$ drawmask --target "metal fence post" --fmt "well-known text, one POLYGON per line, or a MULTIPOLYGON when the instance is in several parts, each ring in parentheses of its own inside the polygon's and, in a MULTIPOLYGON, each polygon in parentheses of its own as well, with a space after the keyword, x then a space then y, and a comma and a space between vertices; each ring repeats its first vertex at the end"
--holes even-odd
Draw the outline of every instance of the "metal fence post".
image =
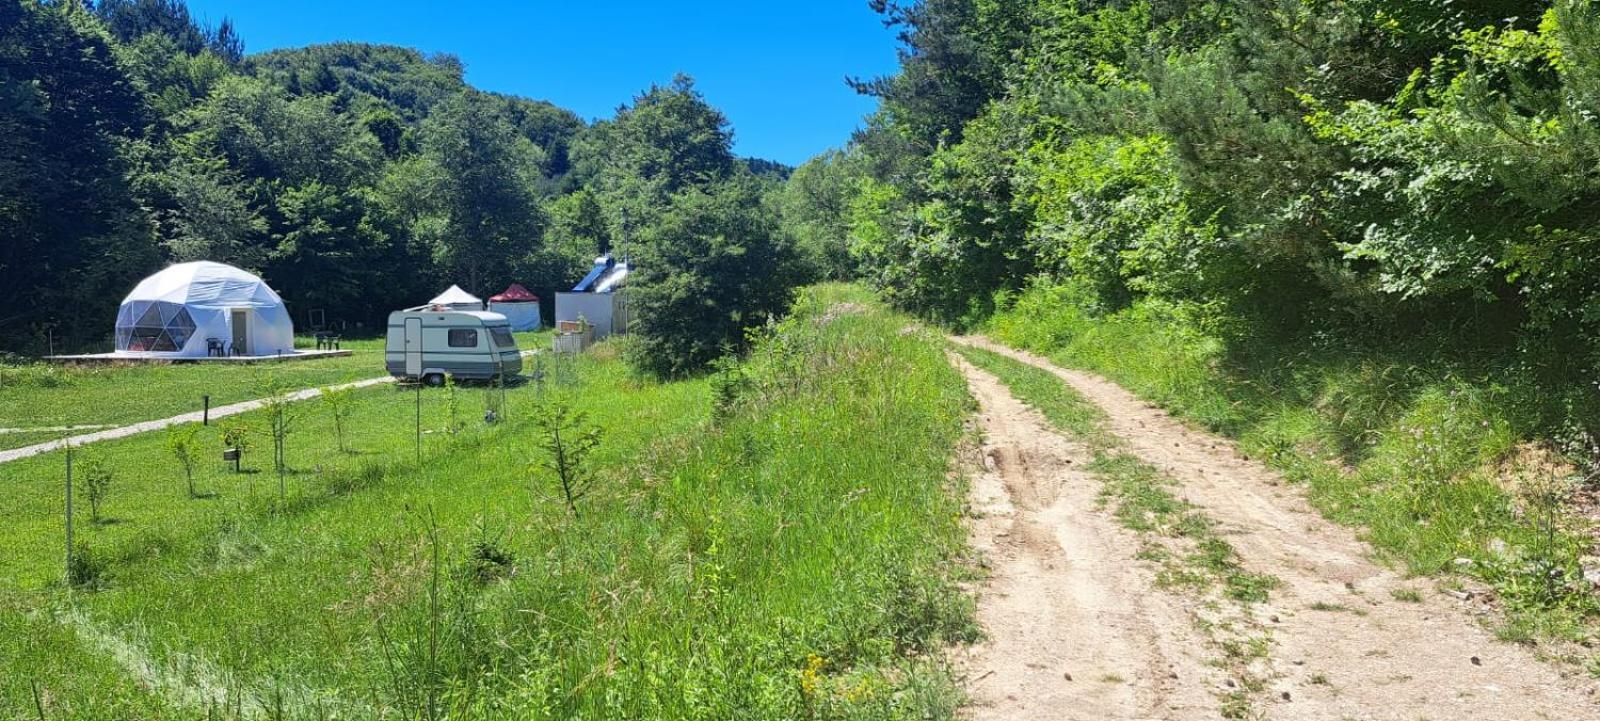
POLYGON ((65 497, 66 501, 65 522, 65 579, 69 587, 72 583, 72 573, 74 542, 73 484, 73 464, 72 445, 69 439, 66 443, 66 478, 65 497))

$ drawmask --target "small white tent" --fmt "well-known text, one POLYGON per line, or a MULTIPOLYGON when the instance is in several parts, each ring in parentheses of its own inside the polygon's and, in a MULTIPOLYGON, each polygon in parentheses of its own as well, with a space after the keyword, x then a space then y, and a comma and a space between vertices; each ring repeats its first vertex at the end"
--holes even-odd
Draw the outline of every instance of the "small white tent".
POLYGON ((484 301, 462 289, 457 285, 452 285, 451 287, 437 296, 427 304, 431 306, 442 306, 453 310, 470 311, 484 311, 484 301))
POLYGON ((210 348, 217 347, 230 355, 265 356, 294 353, 293 323, 281 298, 256 275, 221 263, 202 261, 173 265, 141 281, 123 301, 116 320, 116 349, 119 354, 166 357, 206 357, 210 348))

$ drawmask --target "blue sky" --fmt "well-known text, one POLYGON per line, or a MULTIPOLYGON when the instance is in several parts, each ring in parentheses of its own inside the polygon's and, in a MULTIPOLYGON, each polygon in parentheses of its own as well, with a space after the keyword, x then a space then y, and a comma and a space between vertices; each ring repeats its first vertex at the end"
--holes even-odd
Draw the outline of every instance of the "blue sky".
POLYGON ((606 117, 652 83, 665 83, 680 70, 694 76, 701 91, 733 121, 737 153, 797 164, 827 148, 842 145, 876 103, 856 94, 843 83, 847 75, 869 77, 895 71, 895 40, 863 0, 800 0, 796 2, 569 0, 446 2, 419 0, 188 0, 192 12, 205 23, 232 18, 250 52, 344 40, 403 45, 429 52, 453 52, 466 63, 468 82, 483 89, 549 100, 589 118, 606 117))

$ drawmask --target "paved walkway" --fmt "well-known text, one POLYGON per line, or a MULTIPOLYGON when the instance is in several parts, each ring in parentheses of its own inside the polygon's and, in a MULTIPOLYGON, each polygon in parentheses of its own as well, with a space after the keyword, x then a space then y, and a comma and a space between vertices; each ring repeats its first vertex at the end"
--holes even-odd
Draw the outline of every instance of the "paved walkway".
MULTIPOLYGON (((153 420, 9 450, 0 451, 0 464, 7 463, 60 449, 70 444, 75 447, 96 442, 115 439, 163 429, 179 424, 203 421, 203 412, 198 411, 157 420, 153 420)), ((292 402, 318 397, 325 388, 335 390, 361 388, 396 382, 393 376, 384 376, 333 386, 304 389, 287 395, 288 400, 292 402)), ((211 408, 210 415, 212 419, 226 417, 262 408, 267 403, 264 398, 211 408)), ((524 350, 521 355, 525 357, 537 354, 539 350, 524 350)))
POLYGON ((27 428, 0 428, 0 435, 28 433, 62 433, 110 428, 113 424, 100 424, 98 425, 81 425, 27 428))

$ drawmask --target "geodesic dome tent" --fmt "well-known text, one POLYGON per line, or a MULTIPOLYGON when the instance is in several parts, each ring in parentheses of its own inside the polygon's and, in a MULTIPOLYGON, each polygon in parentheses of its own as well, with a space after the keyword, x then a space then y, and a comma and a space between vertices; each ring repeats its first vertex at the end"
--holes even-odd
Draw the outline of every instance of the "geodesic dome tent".
POLYGON ((147 356, 206 357, 211 346, 219 344, 229 355, 268 356, 294 352, 293 322, 281 298, 257 276, 234 267, 215 262, 201 261, 173 265, 141 281, 122 302, 116 322, 116 349, 119 354, 147 356))

